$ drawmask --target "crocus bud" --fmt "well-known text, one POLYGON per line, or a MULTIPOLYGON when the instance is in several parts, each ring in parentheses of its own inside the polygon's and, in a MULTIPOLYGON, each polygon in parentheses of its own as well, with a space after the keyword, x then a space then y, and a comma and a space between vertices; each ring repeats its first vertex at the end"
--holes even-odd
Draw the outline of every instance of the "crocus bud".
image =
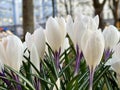
POLYGON ((8 36, 2 39, 2 42, 0 42, 0 58, 4 64, 5 64, 13 68, 18 71, 19 71, 21 63, 22 63, 23 50, 23 46, 22 42, 18 37, 14 35, 9 35, 11 36, 8 36))
POLYGON ((66 35, 66 24, 64 19, 62 18, 53 18, 51 17, 47 20, 46 25, 46 35, 48 43, 49 44, 51 48, 54 52, 59 51, 59 50, 63 43, 66 35))
MULTIPOLYGON (((79 52, 81 52, 81 38, 86 29, 86 25, 83 23, 84 19, 84 18, 77 16, 74 21, 74 23, 71 16, 69 14, 68 16, 66 26, 68 35, 69 35, 74 45, 75 49, 78 48, 76 46, 80 47, 79 48, 79 52)), ((77 50, 76 49, 76 51, 77 51, 77 50)))
POLYGON ((66 29, 69 36, 73 43, 74 45, 75 43, 74 47, 76 44, 75 36, 74 23, 72 18, 69 14, 67 17, 66 24, 66 29))
POLYGON ((119 41, 119 33, 117 29, 117 28, 112 25, 111 25, 107 27, 103 30, 103 33, 105 41, 105 50, 112 49, 113 49, 113 48, 119 41))
POLYGON ((41 59, 44 57, 45 49, 45 36, 42 28, 38 28, 40 29, 35 30, 33 34, 32 35, 29 33, 27 33, 25 37, 25 41, 29 50, 31 51, 31 47, 33 43, 35 44, 38 54, 41 59))
MULTIPOLYGON (((97 30, 95 31, 87 38, 85 39, 87 39, 86 42, 85 47, 81 50, 83 50, 83 54, 87 63, 89 67, 93 67, 95 70, 95 67, 99 64, 103 54, 104 48, 104 38, 101 32, 102 31, 97 30)), ((83 39, 85 37, 84 35, 83 39)), ((82 42, 84 42, 83 40, 82 42)))
POLYGON ((89 90, 92 90, 92 86, 93 82, 94 72, 96 67, 100 62, 103 55, 104 49, 104 38, 101 32, 102 31, 97 30, 93 31, 90 35, 86 34, 84 34, 82 41, 83 43, 84 41, 84 36, 85 38, 85 45, 82 50, 83 50, 83 54, 85 58, 87 64, 88 64, 90 71, 90 85, 89 90))

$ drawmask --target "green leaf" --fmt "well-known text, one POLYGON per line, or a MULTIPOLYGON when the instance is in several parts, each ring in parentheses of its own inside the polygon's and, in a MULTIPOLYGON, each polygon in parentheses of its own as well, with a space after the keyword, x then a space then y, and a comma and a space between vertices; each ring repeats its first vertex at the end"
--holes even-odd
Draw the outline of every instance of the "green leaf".
POLYGON ((31 90, 35 90, 34 86, 24 77, 15 70, 9 66, 5 65, 4 64, 5 68, 7 68, 12 71, 16 74, 23 80, 27 83, 25 84, 28 84, 31 89, 31 90))

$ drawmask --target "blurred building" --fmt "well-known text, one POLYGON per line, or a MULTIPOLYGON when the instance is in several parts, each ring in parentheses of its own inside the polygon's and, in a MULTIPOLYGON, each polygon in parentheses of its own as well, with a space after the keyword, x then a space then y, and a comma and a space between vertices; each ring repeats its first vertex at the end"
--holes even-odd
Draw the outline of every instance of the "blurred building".
MULTIPOLYGON (((18 36, 21 36, 22 32, 22 0, 0 0, 0 27, 7 27, 11 30, 16 34, 19 35, 17 34, 21 34, 18 36)), ((52 4, 51 0, 33 0, 34 2, 33 1, 34 7, 34 16, 35 24, 35 28, 39 27, 41 24, 43 27, 46 21, 49 16, 52 16, 52 4)))
MULTIPOLYGON (((9 27, 9 28, 14 31, 16 30, 20 30, 16 32, 23 31, 21 30, 22 28, 22 0, 0 0, 0 27, 5 26, 9 27)), ((74 15, 81 13, 91 16, 95 15, 94 14, 94 9, 92 5, 92 0, 62 0, 55 0, 55 7, 56 11, 55 13, 59 16, 66 16, 67 12, 66 11, 66 7, 64 6, 67 5, 68 13, 69 14, 73 13, 72 14, 74 18, 74 15), (66 4, 65 3, 65 1, 66 1, 66 4)), ((52 0, 33 0, 34 2, 34 13, 35 27, 39 27, 39 25, 43 25, 44 26, 46 21, 48 17, 52 16, 52 0)), ((104 8, 103 12, 104 16, 104 19, 108 21, 107 22, 113 23, 111 19, 113 19, 113 16, 111 11, 109 7, 108 6, 108 2, 107 2, 104 8)), ((120 15, 120 10, 119 12, 119 17, 120 15)), ((120 4, 119 7, 120 9, 120 4)))
MULTIPOLYGON (((22 0, 0 0, 0 26, 13 25, 22 25, 22 0)), ((52 5, 51 0, 33 0, 34 2, 34 13, 35 17, 33 18, 35 18, 35 22, 39 22, 39 23, 41 22, 42 23, 46 21, 46 18, 52 15, 52 5)))

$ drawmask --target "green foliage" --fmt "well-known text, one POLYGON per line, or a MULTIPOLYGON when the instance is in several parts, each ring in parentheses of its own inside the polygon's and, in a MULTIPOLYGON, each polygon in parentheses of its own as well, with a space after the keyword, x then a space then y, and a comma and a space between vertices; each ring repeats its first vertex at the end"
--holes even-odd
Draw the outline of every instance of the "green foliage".
MULTIPOLYGON (((24 56, 24 57, 26 60, 27 61, 23 61, 20 72, 15 71, 15 70, 10 67, 6 65, 5 66, 4 72, 5 76, 0 76, 0 90, 8 90, 10 89, 9 85, 5 83, 5 80, 9 81, 11 86, 13 89, 14 90, 49 90, 53 90, 53 87, 59 88, 57 84, 56 85, 56 81, 60 78, 60 89, 58 90, 88 90, 89 88, 89 70, 84 58, 82 58, 78 75, 75 76, 74 74, 75 62, 75 58, 76 54, 74 50, 72 44, 68 49, 63 52, 60 57, 60 64, 62 64, 59 71, 56 69, 53 54, 53 52, 49 46, 48 51, 48 55, 46 52, 44 60, 40 60, 40 70, 37 69, 35 65, 31 62, 30 57, 28 57, 24 56), (31 67, 33 67, 34 70, 35 68, 36 73, 32 73, 31 67), (19 81, 18 81, 13 77, 18 77, 19 79, 19 81), (17 85, 21 86, 21 89, 18 89, 17 85), (37 88, 38 86, 38 89, 37 88)), ((116 73, 114 71, 110 70, 110 66, 105 66, 105 61, 103 60, 101 60, 101 62, 97 67, 95 71, 95 73, 93 83, 93 90, 119 90, 117 83, 116 77, 116 73)))

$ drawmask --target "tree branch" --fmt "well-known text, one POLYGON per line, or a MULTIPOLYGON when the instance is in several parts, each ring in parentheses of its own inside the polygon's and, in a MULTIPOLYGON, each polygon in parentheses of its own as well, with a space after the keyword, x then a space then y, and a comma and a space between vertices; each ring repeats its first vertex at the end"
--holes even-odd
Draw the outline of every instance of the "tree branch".
POLYGON ((102 8, 105 4, 107 0, 103 0, 102 5, 101 3, 102 8))

